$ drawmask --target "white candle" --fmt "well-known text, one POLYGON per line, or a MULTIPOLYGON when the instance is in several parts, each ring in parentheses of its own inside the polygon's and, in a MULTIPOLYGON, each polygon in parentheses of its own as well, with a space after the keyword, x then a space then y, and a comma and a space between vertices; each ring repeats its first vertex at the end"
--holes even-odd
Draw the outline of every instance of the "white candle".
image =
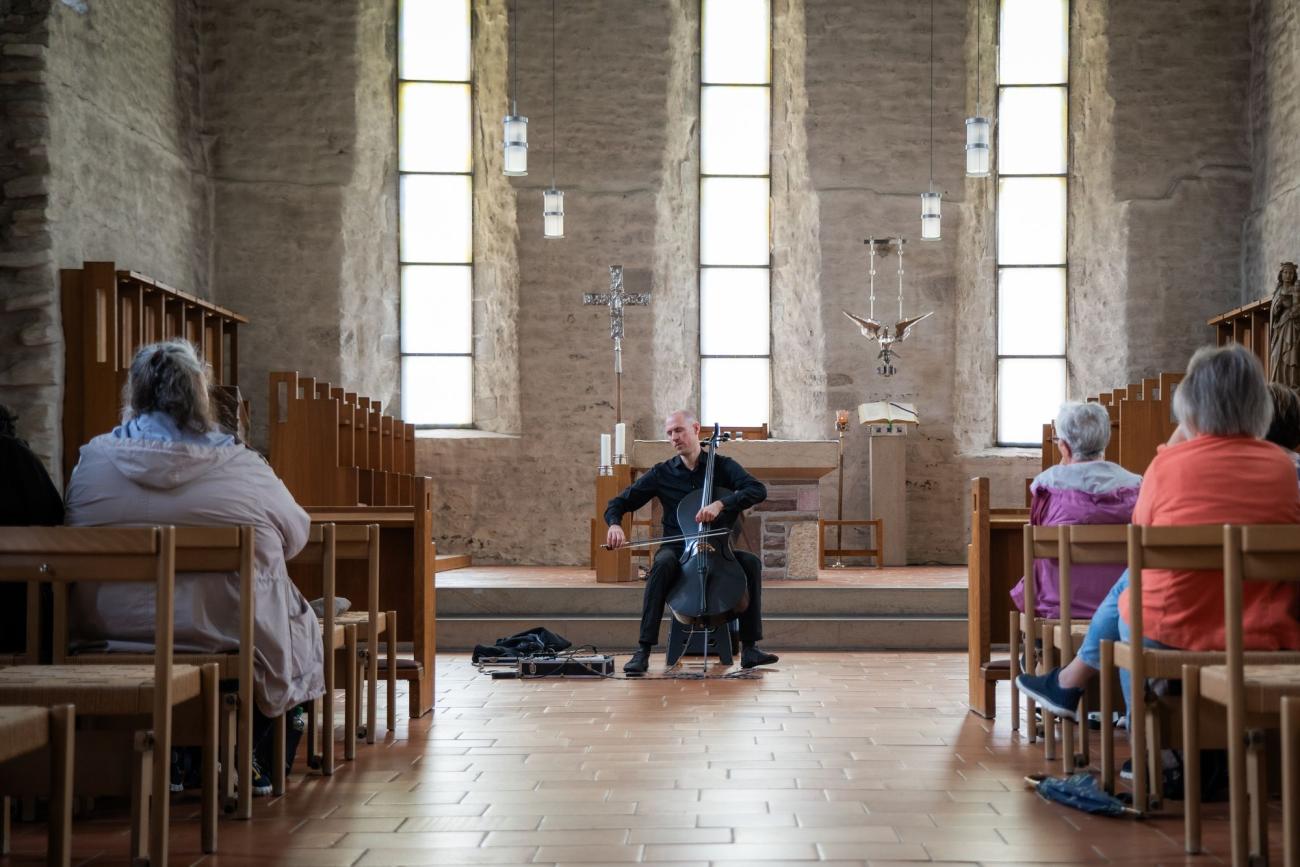
POLYGON ((614 438, 614 454, 621 457, 626 456, 626 424, 621 422, 616 424, 614 438))
POLYGON ((612 465, 611 456, 611 439, 610 434, 600 434, 600 466, 605 467, 612 465))

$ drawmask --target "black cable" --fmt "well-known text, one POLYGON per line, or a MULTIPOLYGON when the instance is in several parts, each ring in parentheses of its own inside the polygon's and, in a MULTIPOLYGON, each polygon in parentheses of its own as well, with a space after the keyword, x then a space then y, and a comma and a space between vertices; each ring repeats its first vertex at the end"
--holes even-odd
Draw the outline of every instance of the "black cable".
POLYGON ((558 105, 556 83, 556 0, 552 0, 552 104, 552 189, 556 189, 556 172, 555 168, 556 162, 557 136, 556 131, 557 125, 558 105))
POLYGON ((934 141, 934 0, 930 0, 930 99, 930 191, 933 192, 934 141))

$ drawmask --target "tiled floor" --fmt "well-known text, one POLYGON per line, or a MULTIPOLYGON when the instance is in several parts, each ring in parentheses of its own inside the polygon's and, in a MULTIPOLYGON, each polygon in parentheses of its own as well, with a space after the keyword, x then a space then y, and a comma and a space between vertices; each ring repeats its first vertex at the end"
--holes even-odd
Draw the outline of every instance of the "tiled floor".
MULTIPOLYGON (((1219 864, 1219 856, 1183 856, 1179 816, 1142 821, 1097 818, 1044 802, 1022 785, 1023 774, 1045 769, 1040 750, 1012 736, 1005 717, 991 724, 966 712, 964 654, 799 653, 750 680, 491 680, 476 671, 464 656, 447 656, 439 667, 437 714, 401 725, 397 737, 360 751, 331 778, 294 776, 286 798, 258 800, 253 822, 222 821, 219 856, 200 856, 192 801, 177 804, 172 863, 212 865, 589 864, 755 864, 1032 863, 1219 864)), ((124 820, 104 817, 75 826, 76 854, 96 865, 122 863, 126 842, 124 820)), ((1208 806, 1206 843, 1222 856, 1226 835, 1225 806, 1208 806)), ((39 852, 41 826, 18 826, 17 849, 39 852)), ((1278 841, 1281 820, 1274 804, 1272 839, 1278 841)))
MULTIPOLYGON (((967 570, 965 566, 904 566, 906 567, 821 569, 816 580, 764 580, 763 588, 792 587, 808 589, 839 587, 937 588, 967 587, 967 570)), ((579 587, 596 585, 594 570, 577 567, 524 566, 473 566, 437 573, 438 588, 533 587, 579 587)), ((606 584, 600 586, 611 587, 624 586, 639 590, 644 586, 639 580, 622 584, 606 584)))

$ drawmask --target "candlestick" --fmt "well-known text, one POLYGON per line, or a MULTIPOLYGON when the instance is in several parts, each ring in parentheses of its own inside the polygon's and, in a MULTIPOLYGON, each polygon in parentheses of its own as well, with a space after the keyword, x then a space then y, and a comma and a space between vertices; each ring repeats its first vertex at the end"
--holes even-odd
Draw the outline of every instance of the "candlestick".
MULTIPOLYGON (((837 521, 843 522, 843 472, 844 468, 843 453, 843 439, 848 427, 849 410, 837 410, 835 423, 838 437, 838 450, 837 521)), ((837 548, 843 550, 842 538, 843 524, 839 523, 837 527, 837 548)), ((832 568, 844 568, 841 555, 837 554, 836 561, 832 564, 832 568)))

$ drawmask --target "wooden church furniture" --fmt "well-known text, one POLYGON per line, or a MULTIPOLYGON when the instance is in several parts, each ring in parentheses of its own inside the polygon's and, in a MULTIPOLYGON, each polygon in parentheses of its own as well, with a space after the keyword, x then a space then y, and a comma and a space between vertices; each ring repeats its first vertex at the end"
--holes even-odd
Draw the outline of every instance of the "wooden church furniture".
MULTIPOLYGON (((1060 573, 1059 592, 1062 615, 1052 631, 1051 649, 1057 656, 1047 664, 1051 667, 1064 667, 1074 659, 1087 633, 1090 621, 1072 619, 1072 569, 1075 564, 1123 564, 1127 562, 1127 525, 1065 525, 1060 528, 1058 559, 1060 573)), ((1063 773, 1073 773, 1076 768, 1090 763, 1088 730, 1086 725, 1077 725, 1069 718, 1061 718, 1063 773)), ((1079 720, 1086 719, 1086 696, 1080 699, 1079 720)), ((1045 732, 1046 738, 1055 739, 1055 730, 1045 732)))
POLYGON ((62 428, 64 478, 66 482, 79 458, 79 448, 95 436, 109 431, 120 422, 120 398, 134 353, 140 346, 168 339, 185 339, 197 345, 201 357, 210 364, 213 385, 238 385, 239 327, 249 321, 239 314, 132 270, 121 270, 113 262, 84 262, 81 268, 60 271, 62 323, 65 343, 65 384, 62 428))
MULTIPOLYGON (((384 612, 401 612, 392 628, 394 641, 411 640, 414 659, 398 658, 396 677, 410 682, 409 707, 412 718, 420 716, 432 708, 436 638, 435 547, 433 541, 431 479, 414 473, 414 426, 383 415, 380 403, 291 372, 270 373, 269 417, 271 465, 315 522, 343 525, 379 524, 382 570, 379 606, 384 612)), ((337 595, 360 600, 367 593, 368 575, 364 562, 346 561, 337 565, 337 595)))
POLYGON ((46 864, 68 867, 71 863, 71 840, 75 723, 75 707, 68 703, 48 707, 18 706, 0 707, 0 792, 6 793, 0 799, 0 855, 10 854, 10 794, 25 793, 28 779, 35 779, 35 773, 24 779, 25 768, 16 767, 15 760, 31 756, 48 766, 48 784, 49 808, 46 864))
MULTIPOLYGON (((394 630, 388 627, 396 622, 396 612, 379 609, 380 587, 380 529, 377 524, 363 525, 336 525, 335 554, 337 563, 352 562, 365 563, 368 577, 366 610, 354 608, 335 617, 335 624, 354 627, 359 635, 366 634, 365 667, 367 718, 365 728, 366 742, 375 743, 377 724, 378 637, 384 635, 386 648, 385 667, 387 687, 387 728, 390 733, 396 729, 396 698, 397 662, 394 630)), ((352 698, 359 705, 362 691, 356 690, 352 698)), ((361 714, 354 708, 354 716, 359 721, 361 714)))
MULTIPOLYGON (((769 432, 767 423, 755 426, 744 426, 724 425, 719 422, 720 432, 724 434, 729 434, 732 440, 769 440, 769 432)), ((701 424, 702 436, 705 436, 704 432, 711 432, 714 424, 701 424)))
POLYGON ((1214 330, 1216 345, 1221 346, 1229 342, 1241 343, 1260 360, 1266 377, 1270 374, 1270 341, 1271 337, 1270 320, 1272 298, 1268 297, 1232 309, 1207 320, 1207 325, 1214 330))
POLYGON ((1186 802, 1186 851, 1201 851, 1200 799, 1200 748, 1204 742, 1199 731, 1200 719, 1209 715, 1192 710, 1208 710, 1221 718, 1226 710, 1231 806, 1231 852, 1233 864, 1264 863, 1268 850, 1268 793, 1264 759, 1265 731, 1271 729, 1281 732, 1283 787, 1283 853, 1286 866, 1300 865, 1300 717, 1300 659, 1278 664, 1251 663, 1243 649, 1243 583, 1247 581, 1300 582, 1300 526, 1223 526, 1223 553, 1226 653, 1224 664, 1184 666, 1184 726, 1186 802))
POLYGON ((127 730, 80 731, 74 786, 79 795, 116 793, 109 780, 121 774, 130 777, 132 797, 131 858, 158 865, 167 863, 170 804, 170 752, 173 741, 173 712, 179 729, 192 723, 201 729, 203 743, 201 845, 206 853, 216 852, 217 820, 217 739, 218 667, 173 664, 175 529, 170 527, 118 528, 0 528, 0 581, 38 580, 56 587, 53 636, 56 654, 67 647, 67 610, 65 589, 72 582, 153 582, 156 589, 155 648, 152 665, 21 665, 0 670, 0 706, 75 704, 79 718, 103 718, 129 726, 127 730), (121 749, 120 739, 134 730, 134 748, 129 753, 121 749), (145 718, 142 732, 135 720, 145 718))
MULTIPOLYGON (((236 527, 179 527, 175 529, 175 572, 229 572, 239 574, 240 613, 240 642, 237 652, 209 654, 173 652, 174 661, 196 666, 216 664, 222 681, 237 683, 234 692, 223 691, 219 733, 220 765, 219 787, 223 805, 239 819, 252 818, 252 787, 240 787, 236 793, 235 779, 251 779, 252 772, 254 627, 255 619, 255 530, 250 526, 236 527)), ((60 656, 56 649, 55 662, 61 664, 147 665, 153 661, 153 654, 92 652, 60 656)))
POLYGON ((818 568, 827 568, 826 558, 833 557, 873 558, 874 568, 880 569, 884 566, 883 556, 885 539, 882 519, 846 520, 818 519, 818 568), (826 530, 833 528, 849 527, 847 526, 871 527, 873 544, 871 548, 826 548, 826 530))
POLYGON ((1029 510, 1022 508, 993 508, 990 502, 990 487, 988 478, 977 477, 971 480, 971 541, 968 547, 968 704, 973 712, 990 719, 996 716, 995 695, 997 681, 1009 679, 1010 670, 1008 661, 991 659, 992 645, 1009 642, 1010 613, 1016 610, 1009 595, 1012 588, 1024 573, 1023 558, 1023 528, 1029 521, 1029 510))
MULTIPOLYGON (((1183 374, 1167 372, 1156 377, 1100 394, 1087 400, 1104 406, 1111 418, 1111 436, 1104 455, 1105 460, 1118 464, 1139 475, 1145 473, 1159 446, 1167 442, 1177 426, 1172 409, 1172 395, 1183 374)), ((1042 438, 1042 470, 1046 469, 1060 462, 1061 455, 1055 442, 1052 423, 1044 423, 1042 438)))
MULTIPOLYGON (((325 692, 321 700, 323 723, 318 717, 314 701, 309 711, 307 750, 308 765, 319 761, 323 774, 332 775, 336 767, 334 736, 334 695, 337 685, 337 653, 346 648, 349 654, 355 654, 355 644, 347 643, 345 626, 337 622, 335 610, 336 584, 336 526, 331 523, 312 523, 308 540, 301 551, 289 561, 296 585, 309 599, 318 596, 323 600, 323 616, 319 618, 323 648, 325 692)), ((345 717, 344 733, 345 745, 354 747, 356 738, 356 722, 353 678, 349 675, 345 689, 345 708, 349 709, 345 717)), ((348 654, 345 671, 355 672, 355 657, 348 654)))
MULTIPOLYGON (((1021 529, 1023 571, 1026 577, 1024 584, 1024 611, 1017 610, 1012 603, 1008 621, 1008 679, 1010 683, 1011 728, 1019 730, 1020 691, 1015 681, 1020 672, 1020 660, 1023 654, 1026 670, 1039 675, 1046 672, 1050 654, 1046 654, 1049 645, 1045 639, 1040 650, 1039 641, 1050 637, 1052 629, 1058 621, 1036 615, 1036 582, 1032 579, 1033 563, 1038 559, 1055 559, 1059 556, 1060 530, 1057 526, 1035 526, 1026 522, 1021 529)), ((1054 760, 1054 716, 1044 707, 1042 714, 1045 743, 1045 759, 1054 760)), ((1029 744, 1037 741, 1036 703, 1026 696, 1026 725, 1029 744)))

